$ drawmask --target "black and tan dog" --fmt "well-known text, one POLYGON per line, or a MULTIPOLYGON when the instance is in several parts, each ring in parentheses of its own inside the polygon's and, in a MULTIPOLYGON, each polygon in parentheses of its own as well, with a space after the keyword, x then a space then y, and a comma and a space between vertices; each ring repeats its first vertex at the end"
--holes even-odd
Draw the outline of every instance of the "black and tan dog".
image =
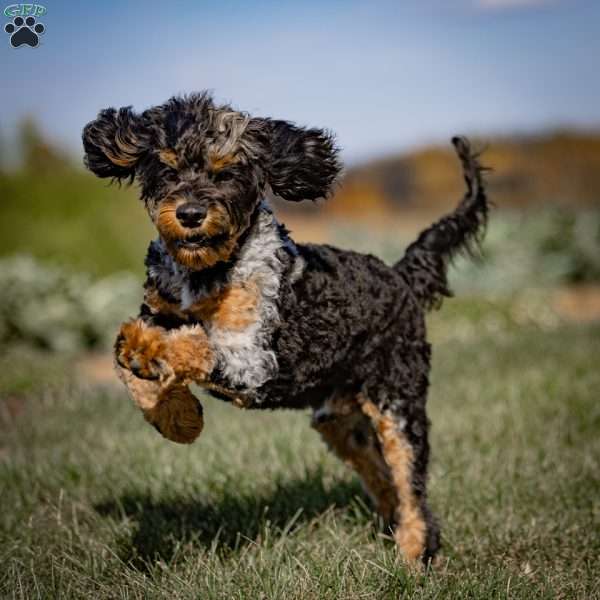
POLYGON ((461 160, 468 190, 457 209, 421 234, 398 263, 389 267, 374 257, 323 245, 295 244, 275 218, 263 196, 266 188, 290 202, 328 196, 341 168, 333 137, 320 129, 304 129, 284 121, 252 117, 226 106, 216 105, 206 93, 174 98, 138 115, 129 108, 103 110, 83 131, 86 165, 98 176, 139 182, 144 203, 159 235, 148 249, 144 302, 139 317, 122 325, 115 347, 119 373, 146 417, 165 437, 178 442, 192 442, 203 428, 202 408, 187 386, 193 381, 217 396, 246 408, 312 408, 312 424, 332 450, 358 473, 377 509, 392 529, 399 548, 408 560, 430 561, 439 547, 439 530, 426 502, 426 475, 429 452, 426 401, 431 348, 426 340, 425 312, 449 293, 445 272, 450 258, 476 241, 486 222, 487 208, 480 167, 465 138, 452 140, 461 160))

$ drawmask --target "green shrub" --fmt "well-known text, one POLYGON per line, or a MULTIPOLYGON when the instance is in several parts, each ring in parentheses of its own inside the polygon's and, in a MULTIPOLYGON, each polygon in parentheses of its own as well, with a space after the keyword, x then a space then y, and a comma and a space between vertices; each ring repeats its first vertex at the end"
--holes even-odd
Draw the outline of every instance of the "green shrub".
MULTIPOLYGON (((520 212, 492 211, 483 244, 481 260, 471 257, 458 257, 450 267, 450 280, 453 288, 458 292, 504 293, 509 295, 526 288, 551 286, 587 282, 600 282, 600 211, 572 211, 556 208, 549 208, 544 210, 520 212)), ((401 257, 407 244, 416 237, 416 232, 407 239, 406 234, 399 235, 388 229, 384 232, 362 228, 346 223, 332 228, 331 235, 334 244, 364 252, 371 252, 391 264, 401 257)))
POLYGON ((525 288, 542 287, 588 282, 600 282, 600 211, 573 212, 555 208, 539 211, 529 211, 522 213, 492 213, 489 227, 483 246, 483 261, 461 258, 456 261, 451 277, 459 290, 512 293, 525 288))
POLYGON ((72 272, 62 267, 46 265, 27 255, 17 255, 0 260, 0 287, 2 291, 2 300, 0 304, 0 344, 20 342, 57 351, 76 351, 84 349, 107 348, 112 342, 119 323, 128 315, 134 314, 140 301, 141 292, 139 281, 131 274, 119 273, 96 280, 85 274, 72 272))

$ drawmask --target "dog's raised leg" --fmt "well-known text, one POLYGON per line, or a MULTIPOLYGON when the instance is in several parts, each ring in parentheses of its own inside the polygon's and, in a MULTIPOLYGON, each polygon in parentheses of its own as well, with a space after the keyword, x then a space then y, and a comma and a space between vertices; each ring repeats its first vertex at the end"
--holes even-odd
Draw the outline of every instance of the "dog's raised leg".
POLYGON ((199 435, 203 427, 202 405, 187 387, 190 382, 204 382, 215 364, 206 336, 201 326, 185 326, 169 331, 146 323, 139 319, 123 324, 115 346, 115 355, 118 375, 125 384, 134 402, 142 411, 146 419, 166 438, 181 443, 190 443, 199 435))
POLYGON ((207 379, 214 366, 214 357, 206 334, 200 325, 185 325, 169 330, 146 323, 143 319, 136 319, 122 324, 115 346, 115 357, 118 364, 141 379, 158 380, 165 386, 171 385, 177 382, 185 384, 193 382, 201 383, 207 379))
POLYGON ((178 443, 191 443, 198 437, 203 428, 203 412, 201 404, 186 385, 178 384, 164 386, 157 380, 140 379, 127 370, 116 364, 117 373, 125 385, 133 401, 141 410, 145 419, 157 429, 165 438, 178 443))

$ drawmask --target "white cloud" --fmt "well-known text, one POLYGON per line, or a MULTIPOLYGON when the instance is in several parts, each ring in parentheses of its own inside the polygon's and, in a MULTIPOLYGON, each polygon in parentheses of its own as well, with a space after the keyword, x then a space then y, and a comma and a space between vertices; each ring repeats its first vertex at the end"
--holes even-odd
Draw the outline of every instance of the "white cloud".
POLYGON ((556 2, 556 0, 476 0, 476 5, 480 8, 486 10, 495 10, 512 9, 527 8, 547 6, 556 2))

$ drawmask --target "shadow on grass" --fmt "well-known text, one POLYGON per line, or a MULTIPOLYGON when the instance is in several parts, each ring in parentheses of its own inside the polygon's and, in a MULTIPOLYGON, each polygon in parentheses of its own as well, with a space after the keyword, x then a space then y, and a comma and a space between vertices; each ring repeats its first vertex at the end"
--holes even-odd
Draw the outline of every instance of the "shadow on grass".
POLYGON ((126 517, 135 523, 135 533, 121 541, 121 559, 135 568, 146 570, 150 563, 159 560, 169 562, 174 559, 178 549, 182 544, 191 543, 215 548, 219 552, 226 554, 254 541, 268 529, 282 532, 321 515, 332 507, 339 508, 354 504, 357 509, 354 513, 360 520, 367 520, 371 517, 356 499, 363 495, 358 482, 341 481, 326 489, 323 484, 321 472, 317 471, 300 480, 282 481, 269 495, 258 495, 227 493, 218 500, 210 502, 201 499, 177 498, 157 500, 146 494, 127 494, 119 498, 97 504, 93 507, 100 515, 119 518, 126 517))

